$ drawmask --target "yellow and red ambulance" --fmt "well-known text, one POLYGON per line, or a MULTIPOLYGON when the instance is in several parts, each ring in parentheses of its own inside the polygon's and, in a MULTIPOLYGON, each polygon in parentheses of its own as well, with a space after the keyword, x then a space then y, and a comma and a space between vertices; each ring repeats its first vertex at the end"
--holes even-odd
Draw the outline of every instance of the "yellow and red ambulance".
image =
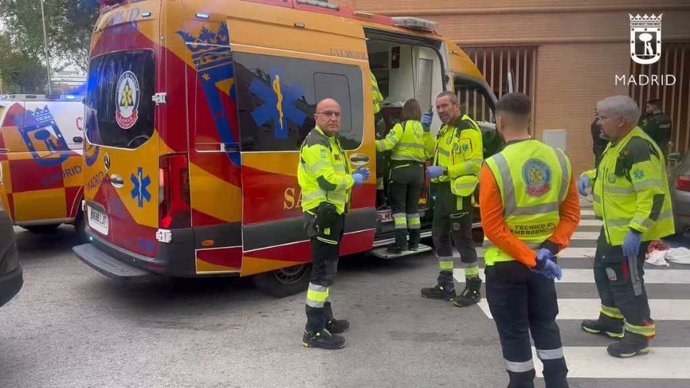
MULTIPOLYGON (((463 91, 485 100, 482 106, 491 107, 496 99, 477 68, 459 47, 433 32, 435 23, 417 18, 392 18, 348 9, 329 2, 308 0, 229 0, 127 1, 105 0, 92 39, 86 96, 84 208, 91 242, 74 248, 78 258, 109 277, 139 281, 156 274, 183 277, 222 275, 254 276, 261 289, 276 296, 302 291, 309 280, 311 253, 305 232, 296 175, 300 143, 314 126, 313 115, 316 102, 327 97, 335 98, 344 110, 340 144, 359 161, 375 162, 374 125, 370 75, 374 71, 385 100, 382 110, 389 121, 399 119, 402 102, 414 96, 425 106, 432 106, 438 93, 462 85, 463 91)), ((364 252, 391 242, 390 210, 377 210, 375 176, 354 192, 341 250, 342 255, 364 252)))
POLYGON ((82 191, 82 162, 84 111, 82 96, 51 96, 22 94, 22 95, 0 95, 0 198, 15 224, 33 232, 46 232, 54 230, 62 223, 74 224, 78 234, 84 239, 84 221, 81 213, 82 191))

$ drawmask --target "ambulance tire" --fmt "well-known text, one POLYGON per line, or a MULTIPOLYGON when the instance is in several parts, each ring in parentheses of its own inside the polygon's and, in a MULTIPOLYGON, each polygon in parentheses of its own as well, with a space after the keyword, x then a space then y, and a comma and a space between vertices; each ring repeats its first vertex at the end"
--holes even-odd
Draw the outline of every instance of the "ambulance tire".
POLYGON ((306 290, 310 281, 312 269, 311 264, 303 264, 256 275, 252 277, 254 284, 263 292, 271 296, 279 298, 299 293, 306 290))
POLYGON ((61 224, 49 224, 47 225, 40 225, 22 226, 24 229, 32 233, 39 234, 43 234, 52 233, 56 231, 57 229, 61 224))
POLYGON ((86 243, 88 238, 85 228, 85 219, 83 215, 83 212, 79 212, 79 213, 74 223, 75 232, 78 240, 81 243, 86 243))

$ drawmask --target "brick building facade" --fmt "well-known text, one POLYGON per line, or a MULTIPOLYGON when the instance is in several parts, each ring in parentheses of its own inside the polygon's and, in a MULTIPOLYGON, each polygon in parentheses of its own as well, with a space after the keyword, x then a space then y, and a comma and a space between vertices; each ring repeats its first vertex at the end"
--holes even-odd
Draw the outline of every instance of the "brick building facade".
POLYGON ((478 64, 497 95, 507 92, 507 74, 509 68, 516 89, 530 94, 535 102, 533 129, 537 138, 552 130, 564 130, 567 141, 567 152, 571 156, 576 171, 581 171, 593 165, 592 142, 589 130, 596 101, 609 95, 626 94, 633 96, 642 106, 650 98, 662 98, 665 111, 672 117, 674 150, 690 150, 690 3, 686 0, 615 0, 604 4, 596 0, 526 0, 522 1, 498 0, 483 2, 468 0, 443 1, 439 0, 338 0, 340 4, 360 10, 395 16, 414 16, 437 21, 437 32, 458 42, 478 64), (630 15, 662 14, 662 57, 653 65, 637 65, 630 58, 630 15), (672 86, 640 86, 616 81, 616 75, 639 78, 638 74, 653 75, 672 74, 677 82, 672 86))

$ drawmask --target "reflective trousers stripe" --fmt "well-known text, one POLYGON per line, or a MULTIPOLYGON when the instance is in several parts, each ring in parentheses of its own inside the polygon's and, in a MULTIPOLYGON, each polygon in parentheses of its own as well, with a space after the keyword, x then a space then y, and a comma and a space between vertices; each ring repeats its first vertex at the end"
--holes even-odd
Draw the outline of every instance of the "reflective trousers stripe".
POLYGON ((604 315, 614 319, 623 319, 623 316, 621 312, 618 308, 601 305, 601 308, 600 313, 604 315))
POLYGON ((317 240, 327 244, 333 245, 337 245, 338 243, 338 241, 327 239, 320 236, 317 236, 316 238, 317 240))
POLYGON ((306 305, 316 308, 323 308, 325 304, 329 298, 329 288, 327 287, 311 283, 310 282, 308 289, 306 300, 306 305))
POLYGON ((520 373, 527 372, 534 369, 533 360, 531 359, 527 361, 521 362, 510 361, 504 359, 506 366, 506 370, 512 372, 520 373))
POLYGON ((479 269, 477 265, 473 265, 473 266, 465 268, 464 270, 466 278, 467 277, 475 277, 479 275, 479 269))
POLYGON ((407 229, 407 225, 406 214, 404 213, 397 213, 392 215, 394 220, 395 229, 407 229))
POLYGON ((651 337, 655 336, 656 332, 656 325, 652 324, 643 326, 638 326, 630 324, 626 320, 625 325, 625 330, 629 332, 647 337, 651 337))
POLYGON ((413 213, 411 214, 406 214, 407 223, 407 227, 410 229, 420 229, 421 227, 420 214, 418 213, 413 213))
POLYGON ((539 358, 539 359, 544 360, 552 360, 559 359, 564 357, 562 348, 558 348, 556 349, 550 349, 546 350, 542 349, 537 349, 536 351, 539 358))
POLYGON ((449 261, 443 261, 439 260, 439 267, 441 271, 452 271, 454 267, 453 268, 453 263, 452 259, 449 261))

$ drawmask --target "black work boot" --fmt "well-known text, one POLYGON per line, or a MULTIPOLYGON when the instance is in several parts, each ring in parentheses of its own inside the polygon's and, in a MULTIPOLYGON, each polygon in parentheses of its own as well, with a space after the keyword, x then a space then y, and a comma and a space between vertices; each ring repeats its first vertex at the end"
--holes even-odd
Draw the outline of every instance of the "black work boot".
POLYGON ((508 371, 509 377, 509 381, 508 388, 534 388, 535 369, 530 370, 525 372, 516 372, 508 371))
POLYGON ((421 290, 421 295, 426 298, 435 299, 439 299, 452 300, 456 296, 453 278, 452 271, 441 271, 441 272, 438 278, 438 283, 435 287, 423 288, 421 290))
POLYGON ((324 306, 325 322, 325 328, 332 334, 338 334, 346 332, 349 329, 350 325, 349 321, 344 319, 338 320, 333 317, 331 302, 326 302, 324 306))
POLYGON ((313 347, 331 350, 339 349, 345 347, 345 338, 337 335, 331 334, 327 329, 323 329, 318 332, 309 332, 305 330, 303 337, 303 345, 306 347, 313 347))
POLYGON ((620 319, 612 318, 601 313, 597 320, 583 320, 580 327, 585 331, 592 334, 598 334, 606 336, 613 339, 622 339, 624 335, 623 333, 624 319, 620 319))
POLYGON ((638 355, 645 355, 649 353, 649 338, 641 335, 625 331, 624 338, 620 341, 612 343, 607 347, 607 351, 611 356, 621 358, 629 358, 638 355))
POLYGON ((560 359, 542 360, 543 366, 543 376, 546 387, 553 388, 568 388, 569 386, 567 380, 568 369, 564 358, 558 358, 560 359))
POLYGON ((469 306, 478 302, 481 298, 480 289, 482 282, 481 278, 477 277, 466 277, 466 284, 465 288, 460 295, 459 295, 452 300, 453 304, 458 307, 464 307, 469 306))
POLYGON ((303 345, 306 347, 316 347, 326 349, 338 349, 344 347, 345 343, 345 338, 330 333, 325 327, 326 322, 325 319, 325 308, 316 308, 307 305, 306 308, 307 322, 303 337, 303 345))
POLYGON ((409 232, 409 240, 408 247, 410 251, 417 251, 419 247, 420 240, 421 234, 421 230, 419 229, 410 229, 409 232))
POLYGON ((404 251, 408 251, 407 233, 407 229, 395 229, 395 244, 388 247, 388 252, 398 254, 404 251))

